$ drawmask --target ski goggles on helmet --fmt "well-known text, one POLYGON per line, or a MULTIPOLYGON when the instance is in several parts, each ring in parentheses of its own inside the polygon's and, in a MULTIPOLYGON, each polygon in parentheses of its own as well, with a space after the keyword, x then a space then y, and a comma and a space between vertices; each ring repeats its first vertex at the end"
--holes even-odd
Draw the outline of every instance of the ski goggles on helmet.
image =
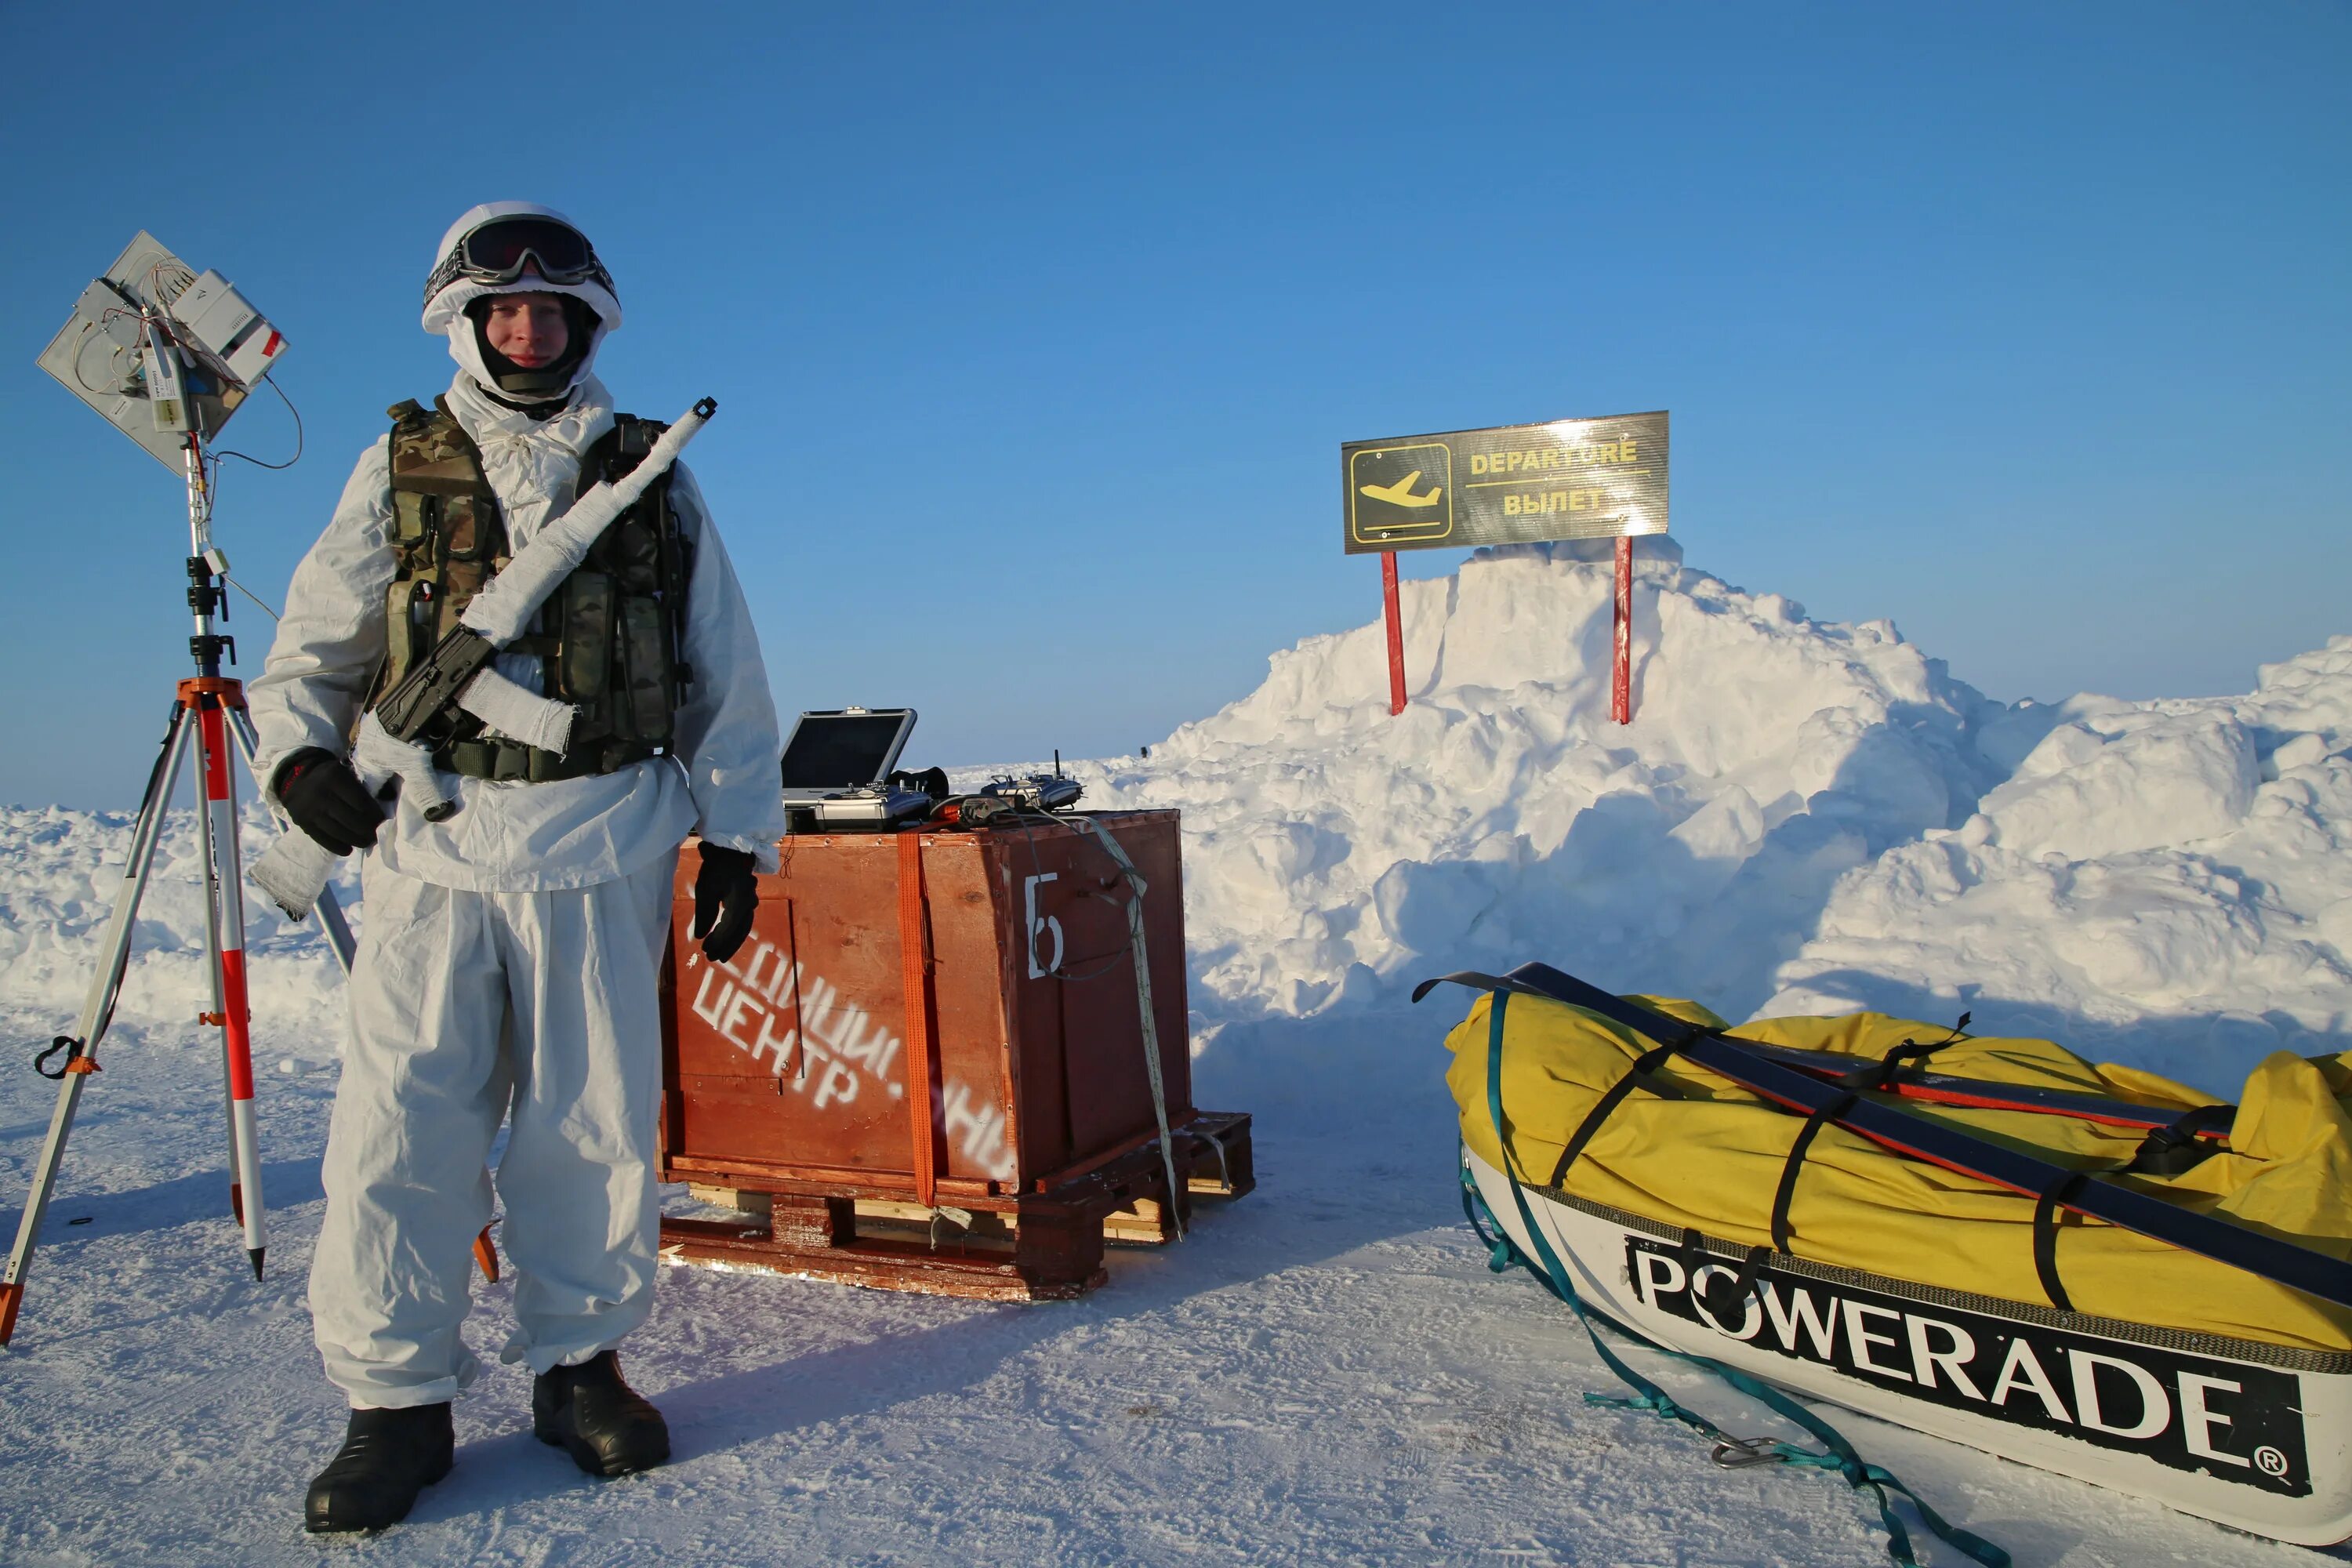
POLYGON ((425 297, 427 304, 452 282, 461 279, 499 285, 515 282, 529 268, 551 284, 577 284, 593 281, 618 297, 610 276, 583 235, 562 221, 540 216, 527 215, 488 220, 466 234, 428 279, 425 297))

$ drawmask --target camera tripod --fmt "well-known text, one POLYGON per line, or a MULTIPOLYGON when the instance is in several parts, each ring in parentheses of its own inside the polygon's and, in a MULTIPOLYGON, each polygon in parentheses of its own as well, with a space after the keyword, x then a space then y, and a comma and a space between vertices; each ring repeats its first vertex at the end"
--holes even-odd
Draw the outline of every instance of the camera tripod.
MULTIPOLYGON (((257 739, 247 709, 241 681, 221 675, 223 654, 235 662, 234 640, 214 630, 215 615, 226 619, 221 582, 228 564, 210 537, 211 494, 201 437, 191 433, 184 447, 191 542, 187 598, 196 626, 189 647, 198 673, 177 683, 159 756, 150 774, 95 973, 74 1036, 58 1036, 35 1066, 60 1082, 58 1099, 12 1250, 0 1275, 0 1345, 10 1340, 21 1304, 25 1279, 83 1089, 98 1068, 97 1049, 111 1020, 130 956, 131 933, 182 763, 194 751, 202 806, 197 818, 207 882, 206 934, 213 1005, 197 1022, 221 1030, 229 1154, 230 1203, 256 1279, 261 1279, 268 1240, 257 1128, 244 939, 245 912, 231 743, 252 773, 257 739), (66 1058, 54 1072, 40 1064, 61 1051, 66 1058)), ((348 974, 353 952, 350 931, 331 887, 316 908, 338 962, 348 974)))

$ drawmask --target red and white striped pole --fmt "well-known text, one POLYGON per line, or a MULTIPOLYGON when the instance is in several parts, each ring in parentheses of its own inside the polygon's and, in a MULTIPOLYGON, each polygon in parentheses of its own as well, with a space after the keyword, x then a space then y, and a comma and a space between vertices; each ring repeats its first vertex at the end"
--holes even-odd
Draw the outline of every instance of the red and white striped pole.
POLYGON ((191 433, 184 448, 190 530, 189 602, 195 634, 189 643, 199 674, 178 684, 179 700, 197 720, 198 758, 204 808, 200 820, 208 883, 207 917, 215 961, 214 978, 215 1010, 202 1020, 221 1029, 230 1138, 230 1196, 257 1280, 261 1277, 266 1246, 265 1215, 254 1101, 248 996, 243 941, 245 921, 227 710, 246 708, 242 683, 221 674, 222 655, 235 660, 233 639, 214 631, 215 607, 226 616, 222 592, 213 583, 227 570, 226 559, 212 547, 210 529, 213 492, 199 435, 191 433))
POLYGON ((207 845, 207 874, 216 922, 219 1010, 204 1020, 222 1028, 231 1137, 231 1201, 257 1279, 262 1276, 267 1237, 255 1104, 248 995, 243 943, 245 919, 231 752, 223 700, 243 703, 240 683, 217 678, 200 678, 182 682, 182 694, 197 716, 207 845))

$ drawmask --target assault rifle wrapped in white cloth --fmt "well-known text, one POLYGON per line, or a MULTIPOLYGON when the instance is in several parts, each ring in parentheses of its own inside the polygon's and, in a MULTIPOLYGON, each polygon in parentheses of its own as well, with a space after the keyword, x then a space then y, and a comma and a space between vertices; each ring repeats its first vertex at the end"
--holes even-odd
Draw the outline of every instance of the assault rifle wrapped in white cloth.
MULTIPOLYGON (((524 634, 534 616, 604 532, 671 465, 715 411, 715 400, 705 397, 664 433, 636 467, 620 479, 599 482, 543 529, 467 605, 457 626, 361 720, 350 761, 362 784, 376 795, 396 784, 398 800, 436 822, 457 810, 457 792, 444 784, 428 748, 415 739, 428 724, 454 705, 501 734, 559 755, 566 749, 576 711, 573 706, 528 691, 490 667, 495 653, 524 634)), ((306 918, 340 858, 301 831, 282 834, 251 868, 255 881, 291 920, 306 918)))

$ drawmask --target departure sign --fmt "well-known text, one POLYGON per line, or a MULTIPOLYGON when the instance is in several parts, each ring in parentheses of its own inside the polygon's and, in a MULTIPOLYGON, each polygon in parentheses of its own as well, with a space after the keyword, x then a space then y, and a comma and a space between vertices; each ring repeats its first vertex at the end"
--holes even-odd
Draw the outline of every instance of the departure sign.
POLYGON ((1582 538, 1621 538, 1667 531, 1667 413, 1657 412, 1342 444, 1344 547, 1349 554, 1582 538))

